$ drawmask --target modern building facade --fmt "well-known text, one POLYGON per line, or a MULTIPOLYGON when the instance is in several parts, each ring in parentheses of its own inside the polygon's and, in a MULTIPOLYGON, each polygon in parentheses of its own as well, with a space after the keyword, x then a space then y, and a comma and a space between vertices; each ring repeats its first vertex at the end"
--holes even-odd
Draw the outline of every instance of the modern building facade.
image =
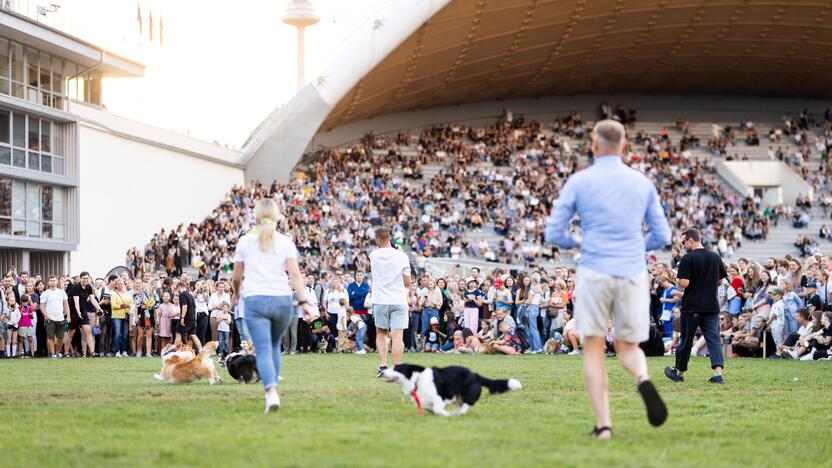
POLYGON ((0 268, 5 273, 9 267, 47 274, 75 273, 84 268, 98 275, 123 261, 125 246, 140 245, 149 238, 154 228, 207 214, 235 182, 242 181, 238 152, 108 114, 102 103, 102 78, 143 76, 144 66, 42 23, 5 2, 0 2, 0 268), (188 207, 180 203, 168 203, 180 192, 198 199, 188 207), (138 208, 156 211, 157 215, 144 220, 134 215, 138 208))

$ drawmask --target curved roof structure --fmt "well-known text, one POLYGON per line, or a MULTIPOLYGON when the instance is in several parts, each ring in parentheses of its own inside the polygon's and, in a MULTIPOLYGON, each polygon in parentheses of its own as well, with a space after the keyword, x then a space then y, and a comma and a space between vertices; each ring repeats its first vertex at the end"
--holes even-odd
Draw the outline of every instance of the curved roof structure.
POLYGON ((400 111, 468 102, 542 96, 631 92, 758 95, 832 98, 828 77, 832 75, 832 2, 825 0, 421 0, 390 0, 384 9, 355 32, 331 65, 279 111, 270 116, 254 133, 243 150, 248 175, 285 177, 317 131, 327 130, 355 121, 400 111))
POLYGON ((453 0, 422 26, 354 86, 327 117, 321 129, 325 130, 352 121, 398 111, 475 101, 553 95, 619 92, 661 92, 710 93, 824 97, 832 96, 829 80, 832 72, 832 2, 820 0, 795 2, 758 0, 453 0))

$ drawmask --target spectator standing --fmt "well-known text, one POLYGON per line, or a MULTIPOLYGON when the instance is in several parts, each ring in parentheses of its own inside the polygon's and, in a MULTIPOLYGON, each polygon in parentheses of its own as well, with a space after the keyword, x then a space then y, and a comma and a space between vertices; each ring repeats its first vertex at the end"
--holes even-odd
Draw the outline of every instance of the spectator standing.
POLYGON ((226 303, 231 304, 231 296, 227 290, 227 284, 224 280, 217 283, 216 290, 209 298, 210 319, 211 341, 218 341, 217 329, 218 323, 218 318, 222 311, 222 303, 226 303))
POLYGON ((349 284, 347 288, 347 292, 349 296, 349 305, 353 308, 354 312, 360 315, 366 315, 367 311, 365 304, 365 300, 370 291, 369 284, 365 280, 364 272, 356 272, 355 281, 349 284))
POLYGON ((706 249, 701 243, 700 231, 691 227, 682 234, 682 244, 688 252, 681 260, 677 277, 677 284, 684 292, 681 305, 681 344, 676 351, 676 364, 675 368, 665 367, 665 375, 674 382, 684 382, 683 374, 687 371, 696 329, 700 328, 707 344, 711 366, 714 372, 709 382, 719 384, 723 383, 722 373, 724 365, 719 325, 719 306, 717 300, 717 288, 720 282, 728 276, 723 263, 717 254, 706 249))
POLYGON ((194 349, 198 353, 202 349, 202 344, 196 334, 196 308, 194 296, 190 292, 188 283, 185 281, 180 281, 177 286, 178 291, 179 303, 181 310, 179 319, 175 329, 176 333, 175 344, 179 345, 183 343, 193 342, 194 349))
POLYGON ((68 294, 69 300, 70 311, 75 310, 77 315, 80 317, 82 334, 81 341, 81 355, 91 357, 95 354, 95 339, 92 332, 92 327, 97 324, 97 311, 101 309, 96 300, 94 292, 92 287, 90 274, 84 270, 79 276, 79 282, 70 286, 68 294))
POLYGON ((467 279, 467 287, 464 293, 464 299, 463 320, 464 326, 476 334, 478 330, 480 306, 484 304, 484 294, 479 288, 477 281, 473 276, 467 279))
POLYGON ((209 327, 209 308, 210 294, 209 289, 205 282, 200 280, 195 283, 193 295, 194 296, 196 313, 196 329, 195 334, 201 342, 206 342, 205 338, 208 333, 209 327))
POLYGON ((69 315, 69 310, 68 297, 63 289, 58 288, 58 279, 53 275, 48 278, 48 284, 49 288, 40 295, 40 301, 45 321, 48 353, 53 358, 59 358, 63 356, 60 353, 64 336, 66 319, 69 315))
POLYGON ((132 294, 126 290, 125 283, 122 278, 117 278, 114 282, 115 287, 110 297, 112 310, 112 316, 113 336, 115 357, 128 357, 128 344, 127 342, 129 334, 128 327, 128 316, 132 303, 132 294))

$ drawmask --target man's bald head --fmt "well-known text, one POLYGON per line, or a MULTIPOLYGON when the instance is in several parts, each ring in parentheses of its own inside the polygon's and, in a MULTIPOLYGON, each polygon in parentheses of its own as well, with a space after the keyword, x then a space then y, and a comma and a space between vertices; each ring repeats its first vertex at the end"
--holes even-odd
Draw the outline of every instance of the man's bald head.
POLYGON ((621 155, 626 142, 626 131, 623 125, 619 121, 609 119, 603 120, 596 123, 593 129, 594 150, 597 156, 608 155, 612 154, 621 155))

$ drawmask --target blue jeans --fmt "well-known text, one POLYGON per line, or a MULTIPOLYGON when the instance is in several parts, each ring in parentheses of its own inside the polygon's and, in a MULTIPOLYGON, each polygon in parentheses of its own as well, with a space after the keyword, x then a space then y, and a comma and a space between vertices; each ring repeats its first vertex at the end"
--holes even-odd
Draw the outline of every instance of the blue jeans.
POLYGON ((712 369, 718 367, 724 367, 722 342, 719 332, 719 313, 704 314, 700 313, 682 313, 680 319, 681 330, 680 345, 676 352, 676 369, 682 372, 687 371, 690 354, 694 340, 696 328, 700 328, 707 344, 712 369))
POLYGON ((235 321, 236 328, 241 342, 244 341, 249 341, 250 337, 247 325, 244 318, 236 318, 235 321))
POLYGON ((128 327, 128 319, 124 319, 112 318, 114 334, 114 353, 126 353, 128 349, 127 342, 129 334, 128 327))
POLYGON ((411 313, 410 315, 409 322, 408 333, 410 348, 415 349, 417 348, 416 343, 416 332, 419 327, 419 321, 420 319, 419 314, 411 313))
POLYGON ((432 308, 424 308, 422 311, 421 322, 422 320, 421 327, 421 334, 425 335, 429 327, 430 319, 431 317, 435 317, 439 320, 439 310, 432 308))
POLYGON ((540 310, 539 305, 533 305, 528 305, 526 311, 528 316, 529 322, 528 332, 531 342, 530 346, 532 351, 542 351, 543 347, 542 344, 542 339, 540 331, 538 327, 538 318, 540 315, 540 310))
POLYGON ((792 311, 787 308, 784 315, 785 315, 784 328, 783 337, 787 336, 791 333, 797 333, 800 327, 799 323, 796 318, 796 314, 792 311))
POLYGON ((292 304, 292 296, 251 296, 246 298, 246 313, 245 322, 256 350, 256 361, 259 374, 265 389, 277 387, 281 368, 281 340, 288 327, 295 319, 296 313, 292 304))
POLYGON ((228 340, 230 333, 225 331, 218 331, 218 347, 217 352, 220 354, 229 352, 228 347, 228 340))
POLYGON ((360 351, 364 349, 364 341, 367 331, 367 327, 364 327, 357 330, 355 334, 356 347, 356 351, 360 351))

